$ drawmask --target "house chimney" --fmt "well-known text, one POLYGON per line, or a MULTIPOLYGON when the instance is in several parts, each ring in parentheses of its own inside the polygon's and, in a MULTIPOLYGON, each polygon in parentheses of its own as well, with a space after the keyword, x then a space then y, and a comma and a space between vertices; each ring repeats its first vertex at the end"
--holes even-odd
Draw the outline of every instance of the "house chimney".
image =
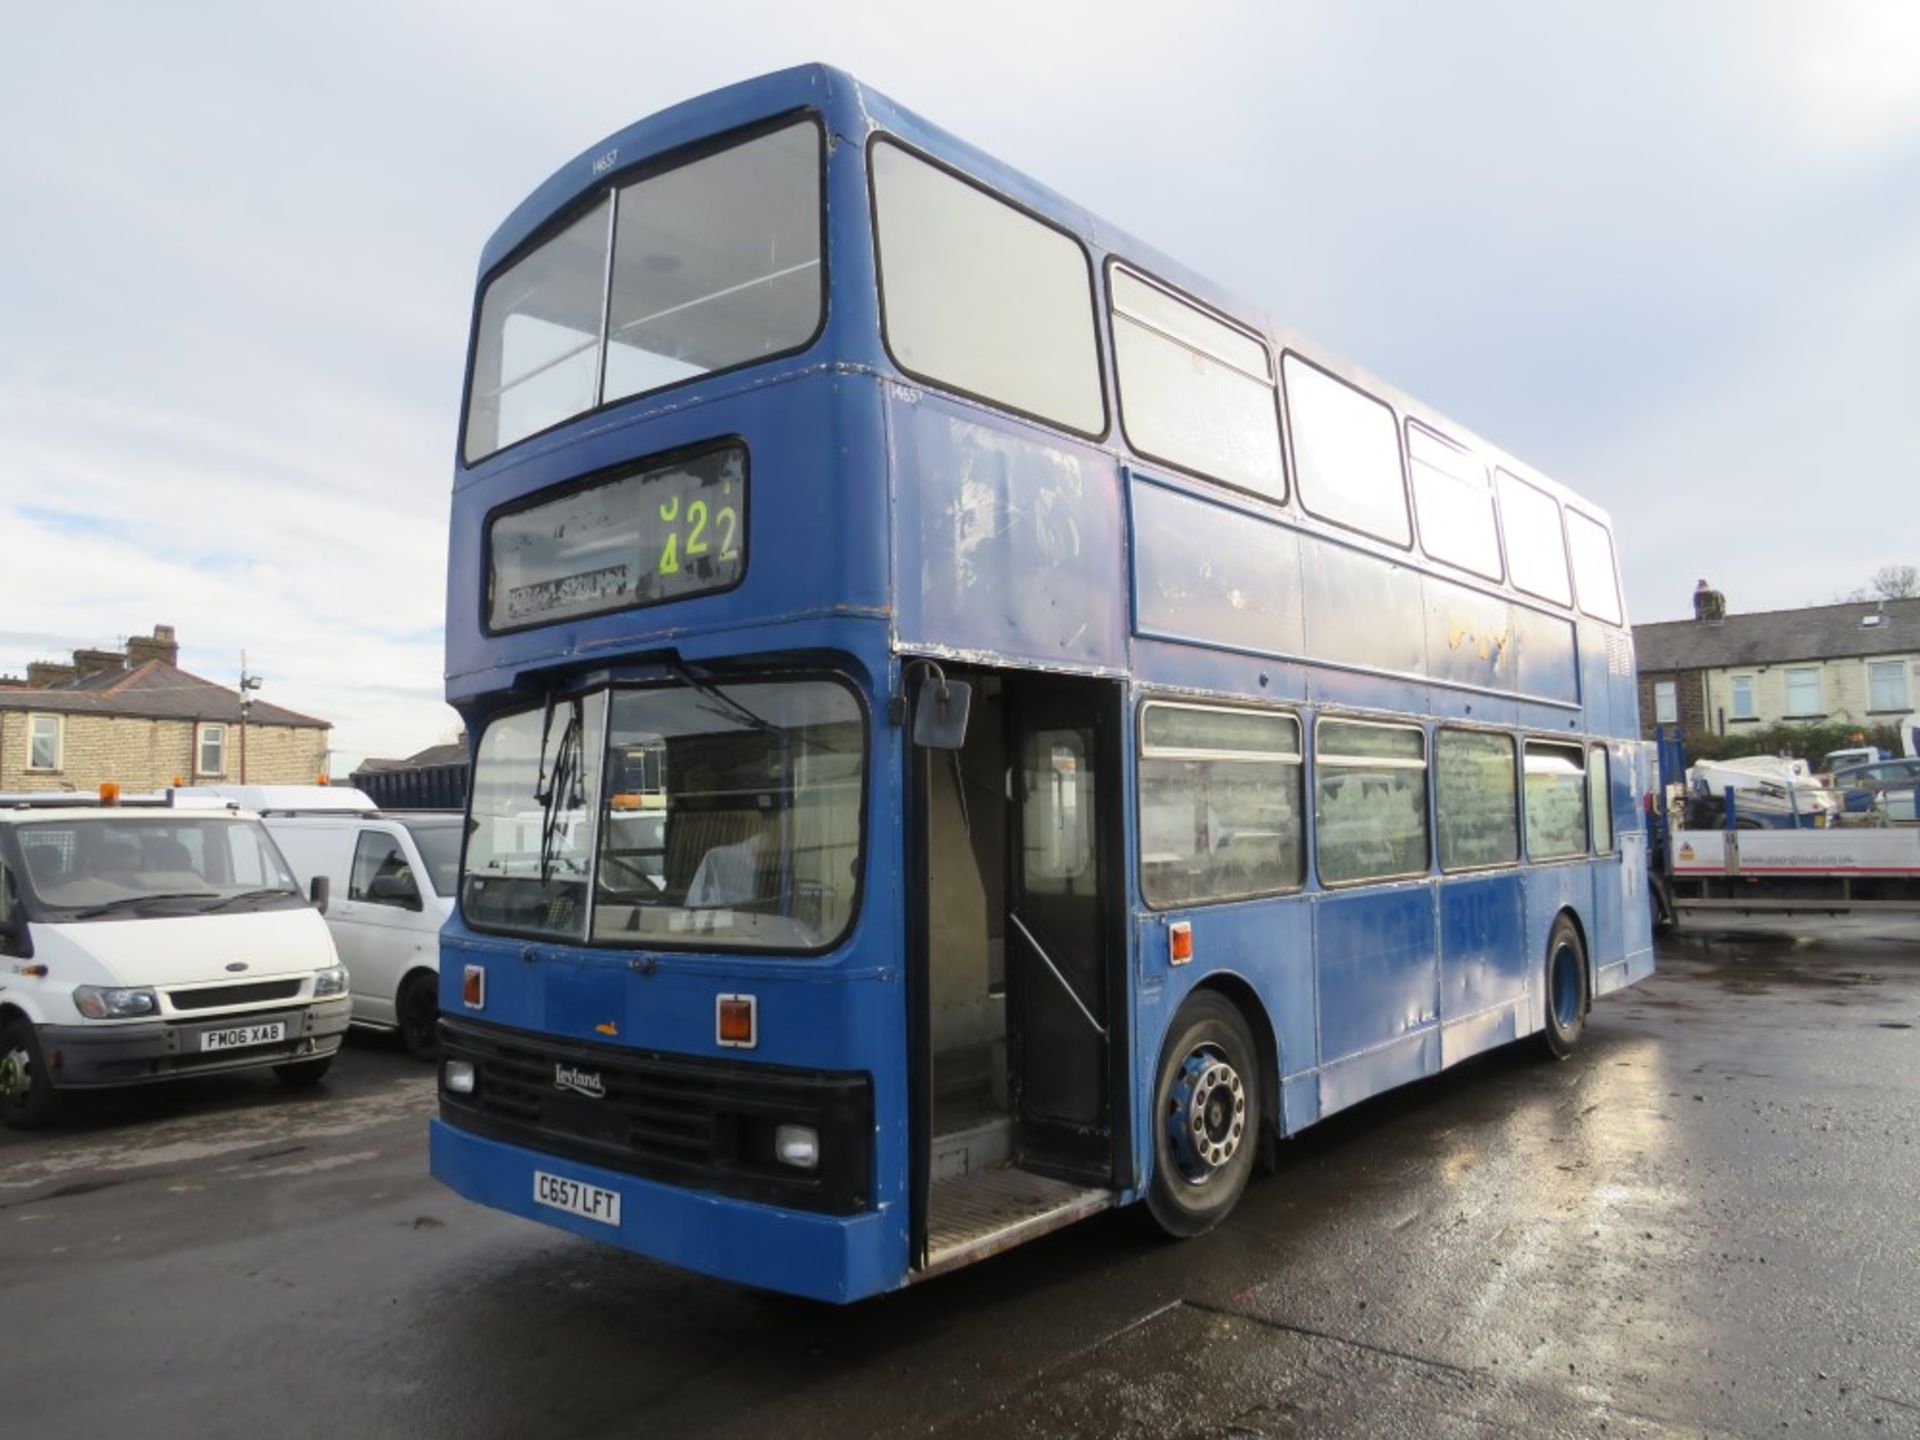
POLYGON ((100 649, 77 649, 72 654, 72 666, 80 678, 103 672, 123 671, 126 666, 126 655, 120 651, 100 649))
POLYGON ((1698 583, 1693 597, 1694 615, 1697 622, 1717 623, 1725 619, 1725 599, 1723 594, 1709 585, 1708 581, 1703 578, 1698 583))
POLYGON ((175 667, 178 663, 179 647, 173 625, 156 624, 151 636, 134 636, 127 640, 127 660, 130 666, 136 666, 156 660, 175 667))
POLYGON ((48 661, 32 661, 27 668, 27 683, 30 688, 40 689, 51 688, 70 683, 78 677, 78 671, 73 665, 48 661))

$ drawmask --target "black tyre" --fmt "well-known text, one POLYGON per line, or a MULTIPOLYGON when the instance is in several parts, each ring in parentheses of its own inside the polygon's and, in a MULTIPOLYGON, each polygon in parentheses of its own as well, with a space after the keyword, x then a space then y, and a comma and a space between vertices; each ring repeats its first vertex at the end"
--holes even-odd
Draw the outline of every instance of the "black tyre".
POLYGON ((58 1096, 52 1085, 34 1026, 24 1018, 14 1017, 0 1025, 0 1119, 11 1129, 28 1130, 42 1127, 53 1119, 58 1107, 58 1096))
POLYGON ((1556 1060, 1568 1058, 1582 1038, 1589 1001, 1587 956, 1578 929, 1569 915, 1561 914, 1549 934, 1544 972, 1545 1022, 1542 1040, 1547 1055, 1556 1060))
POLYGON ((272 1067, 274 1075, 283 1085, 293 1088, 304 1088, 318 1083, 327 1073, 333 1061, 332 1054, 316 1059, 293 1062, 272 1067))
POLYGON ((408 976, 400 988, 396 1001, 396 1017, 402 1042, 408 1054, 418 1060, 431 1062, 438 1059, 438 975, 432 972, 420 971, 408 976))
POLYGON ((1218 993, 1202 990, 1192 995, 1177 1013, 1160 1057, 1155 1088, 1155 1164, 1146 1204, 1154 1222, 1165 1234, 1178 1238, 1197 1236, 1221 1222, 1238 1201, 1254 1169, 1262 1125, 1258 1053, 1246 1021, 1237 1007, 1218 993))

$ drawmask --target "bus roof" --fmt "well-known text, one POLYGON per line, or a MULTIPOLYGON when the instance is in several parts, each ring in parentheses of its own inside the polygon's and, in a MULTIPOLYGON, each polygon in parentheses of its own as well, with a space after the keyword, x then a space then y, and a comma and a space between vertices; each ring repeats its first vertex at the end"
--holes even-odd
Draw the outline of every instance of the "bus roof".
POLYGON ((1612 529, 1606 509, 1380 376, 1346 360, 1175 259, 868 86, 843 70, 819 62, 760 75, 671 105, 591 145, 546 178, 495 231, 483 248, 478 277, 481 281, 564 212, 621 174, 654 158, 740 128, 803 109, 817 111, 835 136, 860 146, 875 132, 891 134, 958 167, 983 184, 1067 228, 1101 260, 1109 254, 1185 292, 1242 324, 1263 332, 1279 351, 1292 350, 1393 405, 1401 418, 1425 422, 1612 529))

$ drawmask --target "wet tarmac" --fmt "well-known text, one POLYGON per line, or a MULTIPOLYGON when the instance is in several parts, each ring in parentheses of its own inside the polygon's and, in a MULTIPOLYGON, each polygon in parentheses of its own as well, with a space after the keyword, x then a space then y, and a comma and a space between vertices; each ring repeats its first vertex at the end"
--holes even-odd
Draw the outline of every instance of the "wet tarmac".
POLYGON ((1581 1053, 1560 1065, 1505 1051, 1340 1116, 1283 1147, 1279 1174, 1257 1181, 1227 1226, 1186 1245, 1154 1241, 1133 1214, 1110 1214, 950 1277, 844 1311, 694 1278, 458 1201, 424 1173, 431 1074, 382 1042, 355 1038, 322 1093, 294 1096, 247 1076, 84 1104, 54 1133, 0 1136, 0 1432, 10 1436, 855 1436, 1920 1435, 1920 926, 1822 920, 1670 942, 1654 980, 1599 1002, 1581 1053))

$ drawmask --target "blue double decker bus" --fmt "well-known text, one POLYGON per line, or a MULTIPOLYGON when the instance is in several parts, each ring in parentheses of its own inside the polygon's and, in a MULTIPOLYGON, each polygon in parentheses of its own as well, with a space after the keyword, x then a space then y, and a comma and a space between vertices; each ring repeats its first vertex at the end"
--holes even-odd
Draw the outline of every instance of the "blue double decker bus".
POLYGON ((1178 1236, 1217 1224, 1280 1139, 1366 1097, 1523 1038, 1567 1055, 1595 998, 1653 969, 1632 647, 1606 514, 1511 456, 834 69, 804 66, 693 99, 627 128, 560 169, 492 237, 481 262, 452 509, 446 687, 474 742, 458 912, 442 936, 443 1057, 432 1171, 473 1200, 720 1278, 844 1302, 944 1272, 1104 1208, 1138 1202, 1178 1236))

